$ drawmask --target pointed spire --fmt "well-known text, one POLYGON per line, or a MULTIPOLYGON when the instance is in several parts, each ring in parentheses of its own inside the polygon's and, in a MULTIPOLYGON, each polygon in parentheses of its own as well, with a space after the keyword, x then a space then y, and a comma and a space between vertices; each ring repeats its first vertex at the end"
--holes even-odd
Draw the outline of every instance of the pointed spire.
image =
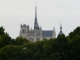
POLYGON ((36 21, 34 22, 37 22, 37 2, 35 2, 35 19, 36 21))
POLYGON ((62 33, 62 24, 60 24, 60 30, 62 33))
POLYGON ((62 29, 62 22, 60 25, 60 31, 59 35, 63 34, 62 29))
POLYGON ((35 2, 35 20, 34 25, 34 29, 39 29, 38 23, 37 20, 37 2, 35 2))

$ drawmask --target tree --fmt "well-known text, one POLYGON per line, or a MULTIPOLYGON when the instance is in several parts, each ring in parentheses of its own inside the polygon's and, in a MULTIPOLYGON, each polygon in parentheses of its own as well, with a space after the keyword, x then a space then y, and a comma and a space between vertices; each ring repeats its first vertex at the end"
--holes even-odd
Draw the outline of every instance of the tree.
POLYGON ((69 59, 74 60, 79 60, 80 58, 80 35, 77 35, 73 38, 72 39, 70 42, 70 45, 68 46, 71 46, 69 56, 70 56, 69 59))
POLYGON ((24 43, 28 43, 29 42, 26 38, 18 37, 17 37, 15 41, 15 44, 18 45, 23 45, 24 43))
POLYGON ((74 29, 74 31, 70 33, 69 34, 70 39, 74 38, 76 35, 80 35, 80 27, 76 27, 78 28, 74 29))
POLYGON ((56 45, 55 50, 56 48, 55 54, 56 52, 55 56, 56 58, 56 53, 59 58, 59 60, 67 60, 67 56, 68 58, 67 54, 68 50, 67 52, 68 47, 67 43, 68 45, 68 41, 64 34, 61 34, 60 36, 59 34, 55 42, 56 43, 55 47, 56 45))
POLYGON ((4 28, 2 27, 0 27, 0 35, 1 37, 4 36, 5 32, 4 33, 4 28))
POLYGON ((2 38, 1 36, 0 43, 1 43, 0 48, 1 48, 7 45, 11 44, 11 38, 6 32, 5 34, 2 38))
POLYGON ((4 47, 0 50, 0 59, 3 60, 11 60, 9 59, 14 60, 24 60, 23 57, 22 47, 20 46, 12 45, 8 45, 4 47))

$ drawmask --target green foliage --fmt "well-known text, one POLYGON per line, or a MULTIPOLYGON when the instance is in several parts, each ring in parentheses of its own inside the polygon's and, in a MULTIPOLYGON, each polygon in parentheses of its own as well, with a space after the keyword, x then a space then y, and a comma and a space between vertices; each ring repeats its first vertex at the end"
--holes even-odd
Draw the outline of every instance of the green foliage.
POLYGON ((69 36, 71 39, 75 37, 76 35, 80 35, 80 27, 77 27, 74 31, 69 34, 69 36))
POLYGON ((0 27, 0 36, 3 36, 5 34, 4 29, 3 27, 0 27))
POLYGON ((4 47, 0 50, 0 59, 3 60, 11 60, 9 59, 14 60, 23 60, 21 59, 23 54, 22 53, 22 48, 20 46, 12 45, 8 45, 4 47))
POLYGON ((23 45, 24 43, 28 43, 29 42, 26 38, 18 37, 17 37, 15 41, 15 44, 18 45, 23 45))
MULTIPOLYGON (((75 60, 79 60, 80 58, 80 35, 78 35, 73 38, 72 39, 70 42, 70 47, 71 45, 70 51, 71 49, 71 54, 69 54, 73 56, 75 60)), ((71 57, 70 56, 70 58, 71 58, 71 57)))
POLYGON ((67 39, 63 33, 62 35, 58 35, 57 39, 58 43, 58 44, 67 43, 67 39))
POLYGON ((0 60, 79 60, 80 58, 80 27, 77 28, 66 37, 64 34, 60 35, 58 35, 58 37, 54 39, 48 39, 50 40, 44 39, 43 41, 31 42, 26 39, 21 37, 17 37, 16 39, 12 39, 7 33, 1 34, 0 39, 0 60))

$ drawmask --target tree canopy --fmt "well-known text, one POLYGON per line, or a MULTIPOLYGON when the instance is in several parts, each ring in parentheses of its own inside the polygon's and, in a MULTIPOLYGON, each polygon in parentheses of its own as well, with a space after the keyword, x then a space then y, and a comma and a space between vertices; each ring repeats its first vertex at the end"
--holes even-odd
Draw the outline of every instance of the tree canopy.
POLYGON ((17 37, 16 39, 13 39, 9 36, 10 35, 4 32, 4 28, 2 27, 0 27, 0 60, 79 60, 80 58, 80 27, 77 27, 76 30, 75 28, 73 32, 69 32, 71 33, 67 36, 63 35, 65 34, 59 35, 58 36, 58 37, 54 39, 52 39, 52 38, 48 40, 46 39, 45 39, 41 41, 34 42, 30 42, 30 41, 26 39, 21 37, 17 37))

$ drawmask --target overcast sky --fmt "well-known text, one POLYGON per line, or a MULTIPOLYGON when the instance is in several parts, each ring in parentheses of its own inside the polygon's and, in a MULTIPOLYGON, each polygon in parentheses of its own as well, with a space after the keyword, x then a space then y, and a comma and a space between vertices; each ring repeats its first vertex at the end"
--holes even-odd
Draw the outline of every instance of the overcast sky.
MULTIPOLYGON (((60 22, 62 22, 63 30, 64 34, 66 35, 70 34, 68 33, 72 31, 77 27, 80 26, 80 0, 37 0, 37 8, 38 12, 37 10, 38 20, 39 26, 41 26, 43 30, 53 30, 53 26, 54 28, 55 26, 56 34, 58 34, 60 30, 60 22)), ((28 25, 33 28, 34 26, 35 9, 35 0, 0 0, 0 26, 2 26, 6 29, 4 30, 9 33, 9 35, 13 38, 17 38, 15 37, 19 36, 20 29, 20 25, 21 23, 24 24, 28 25)))

